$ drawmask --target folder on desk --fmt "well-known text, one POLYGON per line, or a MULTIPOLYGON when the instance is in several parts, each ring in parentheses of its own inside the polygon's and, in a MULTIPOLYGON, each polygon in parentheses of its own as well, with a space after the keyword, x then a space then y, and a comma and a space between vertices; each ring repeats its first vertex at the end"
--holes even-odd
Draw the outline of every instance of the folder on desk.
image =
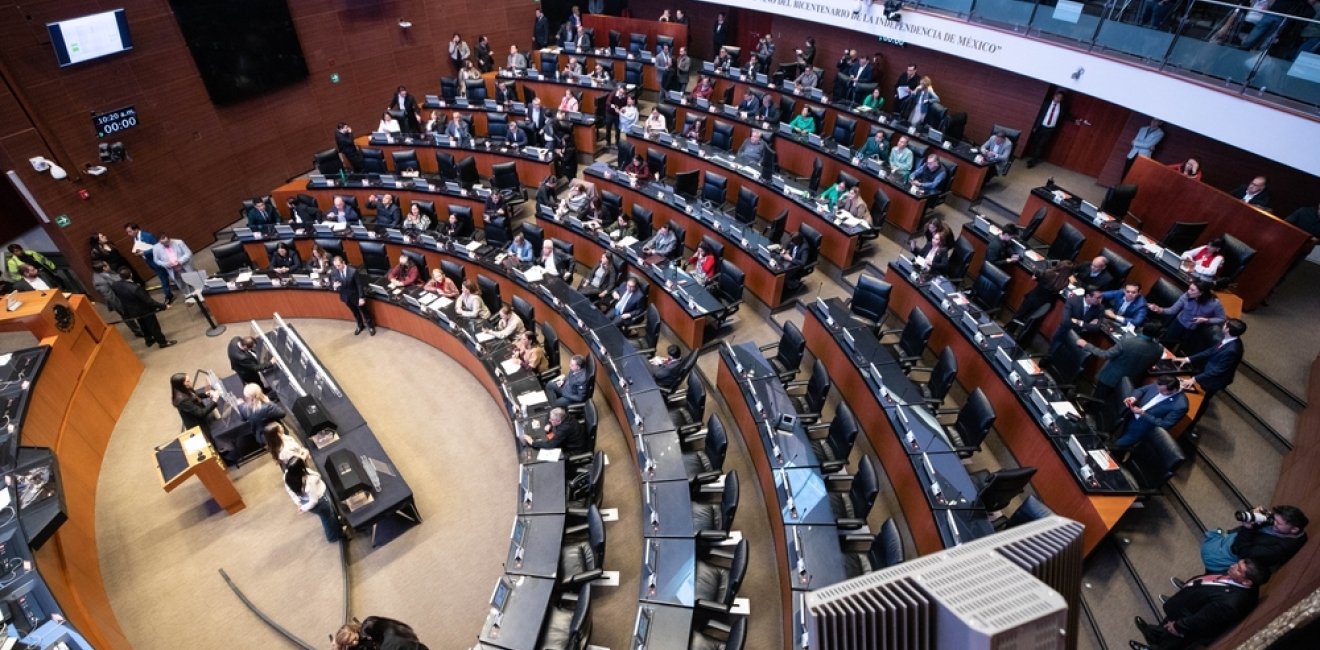
POLYGON ((525 407, 532 407, 541 405, 548 402, 548 398, 543 390, 538 390, 521 394, 517 396, 517 400, 520 406, 525 407))

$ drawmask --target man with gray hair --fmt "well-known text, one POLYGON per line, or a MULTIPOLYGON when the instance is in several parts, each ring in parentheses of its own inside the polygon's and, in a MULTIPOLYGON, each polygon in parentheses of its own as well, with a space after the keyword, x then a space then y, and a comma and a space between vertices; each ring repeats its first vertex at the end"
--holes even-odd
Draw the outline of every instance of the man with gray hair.
POLYGON ((589 452, 593 450, 586 447, 588 442, 581 425, 575 418, 569 417, 564 407, 555 407, 549 413, 547 422, 543 429, 544 437, 535 438, 525 432, 522 437, 524 444, 537 449, 561 448, 568 454, 589 452))

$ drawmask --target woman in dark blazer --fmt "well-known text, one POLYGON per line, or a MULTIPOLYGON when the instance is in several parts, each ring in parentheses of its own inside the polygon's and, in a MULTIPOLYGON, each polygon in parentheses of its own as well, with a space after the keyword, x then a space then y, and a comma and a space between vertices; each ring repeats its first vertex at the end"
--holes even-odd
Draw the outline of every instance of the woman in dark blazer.
POLYGON ((214 393, 209 387, 203 394, 194 390, 191 379, 184 373, 175 373, 170 379, 172 398, 172 403, 179 413, 185 430, 198 426, 210 441, 210 427, 211 415, 215 412, 217 405, 214 393))

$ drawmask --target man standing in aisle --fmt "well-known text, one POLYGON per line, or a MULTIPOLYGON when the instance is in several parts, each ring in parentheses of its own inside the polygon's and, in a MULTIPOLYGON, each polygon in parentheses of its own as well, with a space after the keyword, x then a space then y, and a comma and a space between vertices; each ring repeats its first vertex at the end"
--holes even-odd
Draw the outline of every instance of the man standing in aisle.
POLYGON ((354 317, 357 326, 353 335, 358 335, 365 329, 369 330, 369 335, 374 336, 376 332, 374 321, 367 306, 365 281, 356 268, 351 266, 340 256, 335 256, 333 260, 334 269, 331 275, 332 289, 338 292, 341 301, 345 303, 354 317))
POLYGON ((1181 364, 1196 363, 1203 364, 1201 370, 1192 377, 1181 379, 1185 391, 1198 385, 1204 393, 1204 397, 1188 428, 1188 432, 1195 428, 1206 411, 1211 400, 1216 394, 1229 386, 1234 380, 1236 371, 1244 356, 1244 348, 1240 337, 1245 333, 1247 326, 1241 319, 1231 318, 1222 323, 1223 337, 1218 344, 1190 356, 1177 359, 1181 364))
POLYGON ((549 32, 549 22, 539 5, 535 10, 535 19, 533 29, 533 50, 540 50, 548 46, 550 37, 549 32))
POLYGON ((1131 148, 1127 155, 1123 171, 1124 177, 1138 156, 1152 157, 1154 148, 1158 145, 1165 135, 1162 129, 1162 121, 1153 117, 1149 124, 1141 128, 1131 142, 1131 148))
POLYGON ((363 170, 365 162, 361 151, 354 141, 352 129, 346 122, 339 122, 336 127, 335 139, 337 151, 349 161, 350 171, 359 172, 363 170))
POLYGON ((1057 132, 1060 122, 1066 119, 1067 111, 1064 92, 1060 90, 1055 92, 1052 99, 1041 111, 1033 124, 1028 150, 1027 168, 1032 168, 1044 157, 1057 132))
POLYGON ((135 223, 125 224, 125 231, 133 240, 132 252, 140 256, 151 270, 156 274, 161 284, 167 304, 172 303, 174 298, 169 276, 167 270, 156 264, 153 253, 154 246, 159 240, 152 234, 143 230, 135 223))
MULTIPOLYGON (((192 292, 183 278, 183 273, 196 272, 192 262, 192 252, 183 240, 173 239, 167 234, 162 234, 159 240, 152 248, 152 255, 156 264, 166 271, 174 281, 178 289, 186 294, 192 292)), ((174 301, 172 295, 167 295, 167 303, 174 301)))
POLYGON ((118 299, 124 318, 136 320, 143 331, 145 342, 148 347, 156 343, 162 349, 174 345, 178 341, 165 339, 155 313, 169 308, 169 303, 162 304, 152 299, 142 287, 133 281, 131 269, 124 267, 119 270, 119 279, 111 288, 118 299))

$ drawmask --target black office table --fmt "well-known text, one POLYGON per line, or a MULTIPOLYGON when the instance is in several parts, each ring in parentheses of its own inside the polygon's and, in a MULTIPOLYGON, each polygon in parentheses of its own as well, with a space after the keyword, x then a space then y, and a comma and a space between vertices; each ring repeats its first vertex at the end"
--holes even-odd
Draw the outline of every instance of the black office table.
POLYGON ((653 481, 644 483, 642 489, 651 492, 643 495, 642 524, 644 538, 692 538, 696 535, 690 498, 690 486, 686 479, 670 481, 653 481), (655 508, 655 519, 647 509, 648 498, 650 506, 655 508))
POLYGON ((784 534, 791 562, 798 563, 787 568, 790 572, 790 581, 794 592, 809 591, 847 580, 849 576, 846 572, 839 537, 840 531, 835 525, 795 525, 785 519, 784 534), (797 545, 800 538, 801 548, 797 545))
POLYGON ((499 626, 495 626, 495 611, 488 614, 479 638, 481 643, 508 650, 525 650, 535 647, 557 582, 552 579, 524 576, 506 576, 514 585, 505 604, 499 626))
POLYGON ((643 616, 650 616, 649 631, 645 638, 639 640, 635 621, 634 633, 630 643, 630 649, 638 650, 688 650, 694 613, 692 608, 655 604, 641 604, 638 611, 638 619, 643 616))
POLYGON ((518 506, 518 515, 529 515, 566 514, 565 488, 565 461, 556 462, 550 462, 521 465, 520 471, 526 471, 532 494, 532 500, 529 505, 524 490, 520 487, 518 506))
POLYGON ((832 511, 827 486, 823 476, 818 468, 779 468, 772 471, 782 522, 786 525, 833 525, 836 517, 832 511), (788 492, 785 488, 785 478, 791 488, 791 502, 788 492))
POLYGON ((505 568, 507 574, 553 579, 557 577, 564 530, 565 515, 532 515, 515 518, 515 528, 520 520, 527 527, 522 546, 521 561, 518 557, 518 546, 511 538, 505 568))
POLYGON ((646 435, 642 436, 641 445, 637 452, 637 465, 642 468, 641 474, 644 482, 658 482, 687 480, 686 470, 678 434, 672 431, 664 433, 646 435))
POLYGON ((643 563, 639 586, 639 601, 646 603, 692 607, 695 602, 696 541, 690 538, 648 538, 643 540, 643 563), (651 589, 651 570, 646 561, 650 554, 654 554, 655 574, 655 590, 651 589))

